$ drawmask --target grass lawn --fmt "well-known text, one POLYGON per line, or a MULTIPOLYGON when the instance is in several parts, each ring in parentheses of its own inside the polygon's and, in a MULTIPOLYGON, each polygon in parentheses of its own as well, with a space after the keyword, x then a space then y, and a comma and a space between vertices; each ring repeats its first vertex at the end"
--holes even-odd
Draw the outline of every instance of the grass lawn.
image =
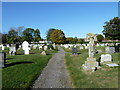
MULTIPOLYGON (((9 56, 7 53, 7 61, 6 65, 7 64, 5 68, 2 69, 2 87, 5 88, 30 88, 30 87, 35 79, 36 79, 43 69, 47 64, 49 60, 52 56, 52 54, 50 54, 46 56, 40 55, 40 53, 36 53, 38 54, 22 55, 18 55, 20 54, 13 56, 9 56)), ((54 50, 50 50, 49 52, 49 50, 45 52, 50 53, 54 53, 58 51, 54 50)), ((31 52, 33 53, 38 52, 40 51, 35 50, 33 51, 31 52)), ((18 52, 19 54, 19 51, 18 52)))
MULTIPOLYGON (((109 67, 103 64, 101 64, 101 66, 102 68, 92 73, 88 72, 89 73, 84 73, 86 72, 82 71, 82 64, 84 64, 86 60, 87 56, 88 58, 88 53, 85 49, 83 50, 77 50, 82 53, 76 56, 71 56, 71 53, 70 52, 66 53, 65 57, 65 61, 70 74, 71 79, 73 83, 74 87, 79 88, 118 88, 118 67, 109 67)), ((118 56, 120 55, 120 53, 114 53, 112 54, 111 54, 113 59, 113 63, 114 61, 117 65, 119 62, 118 56)), ((97 61, 102 53, 98 53, 100 54, 96 54, 95 56, 97 59, 97 61)), ((64 49, 67 51, 69 50, 64 49)))

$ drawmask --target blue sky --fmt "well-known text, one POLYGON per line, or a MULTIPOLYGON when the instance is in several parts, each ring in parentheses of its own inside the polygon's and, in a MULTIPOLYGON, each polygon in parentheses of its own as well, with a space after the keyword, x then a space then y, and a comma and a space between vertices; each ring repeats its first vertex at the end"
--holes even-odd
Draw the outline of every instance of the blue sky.
POLYGON ((103 30, 103 26, 105 21, 109 21, 109 20, 114 18, 114 17, 118 16, 118 3, 116 2, 15 2, 3 2, 2 5, 2 19, 3 19, 2 23, 2 27, 3 33, 7 33, 10 27, 16 27, 23 26, 26 28, 30 27, 31 28, 37 29, 38 28, 40 30, 42 38, 45 38, 46 34, 45 34, 48 29, 53 28, 60 29, 65 33, 66 37, 74 37, 83 38, 85 37, 87 33, 96 33, 101 34, 103 30))

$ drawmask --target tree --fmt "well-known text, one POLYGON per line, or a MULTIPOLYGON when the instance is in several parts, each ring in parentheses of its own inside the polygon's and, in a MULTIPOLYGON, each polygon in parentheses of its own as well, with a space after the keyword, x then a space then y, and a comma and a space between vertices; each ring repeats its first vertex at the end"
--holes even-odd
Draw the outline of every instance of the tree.
POLYGON ((99 34, 97 36, 97 41, 102 42, 103 39, 104 41, 104 39, 103 35, 99 34))
POLYGON ((35 29, 37 30, 34 30, 34 42, 37 42, 41 40, 40 33, 39 29, 35 29))
POLYGON ((28 41, 29 42, 33 41, 34 29, 30 28, 26 28, 23 32, 22 40, 24 41, 28 41))
POLYGON ((50 36, 52 33, 52 32, 56 30, 57 29, 51 28, 47 31, 47 35, 46 33, 47 36, 46 37, 48 41, 51 41, 50 36))
POLYGON ((64 32, 61 30, 56 29, 55 32, 54 30, 50 36, 50 40, 51 38, 52 42, 59 44, 61 43, 65 43, 66 40, 64 32))
POLYGON ((18 34, 19 33, 15 31, 14 28, 10 28, 10 29, 7 35, 6 36, 6 42, 12 44, 17 42, 18 40, 17 41, 18 34))
POLYGON ((73 40, 73 43, 76 44, 78 40, 76 36, 73 40))
POLYGON ((84 39, 79 39, 78 38, 77 43, 82 44, 84 43, 84 39))
POLYGON ((22 37, 23 29, 24 31, 24 26, 20 26, 15 30, 18 32, 18 36, 22 37))
POLYGON ((6 35, 8 34, 4 34, 0 33, 0 44, 2 44, 6 43, 6 35))
POLYGON ((69 42, 69 44, 73 44, 73 37, 67 37, 66 40, 67 45, 69 42))
POLYGON ((103 34, 104 34, 106 39, 115 40, 120 40, 120 19, 118 17, 114 17, 114 18, 109 21, 110 22, 105 22, 105 25, 102 27, 104 27, 103 34))

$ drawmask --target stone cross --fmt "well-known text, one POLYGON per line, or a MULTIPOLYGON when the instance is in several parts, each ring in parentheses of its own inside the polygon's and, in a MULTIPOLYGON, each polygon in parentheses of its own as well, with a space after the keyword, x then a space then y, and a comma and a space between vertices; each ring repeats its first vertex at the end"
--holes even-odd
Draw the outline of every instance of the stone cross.
POLYGON ((96 36, 98 35, 90 33, 88 35, 87 33, 86 41, 89 41, 89 57, 94 57, 95 50, 94 46, 94 42, 97 41, 97 37, 96 36))

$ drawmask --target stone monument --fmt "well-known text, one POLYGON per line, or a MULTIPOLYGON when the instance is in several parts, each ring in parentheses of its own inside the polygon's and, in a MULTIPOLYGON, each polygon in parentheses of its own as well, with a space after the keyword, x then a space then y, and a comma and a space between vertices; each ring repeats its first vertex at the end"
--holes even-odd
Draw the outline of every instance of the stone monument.
POLYGON ((24 54, 27 55, 29 54, 30 46, 29 48, 29 43, 26 41, 25 40, 22 44, 22 49, 24 50, 24 54))
POLYGON ((97 62, 95 57, 94 56, 95 52, 96 54, 95 50, 94 46, 95 46, 94 42, 97 41, 97 37, 96 36, 98 35, 90 33, 88 35, 87 33, 86 41, 89 41, 89 52, 88 53, 89 57, 88 57, 86 62, 85 60, 85 64, 82 65, 82 66, 84 70, 85 71, 95 71, 96 70, 98 66, 98 62, 97 62), (95 70, 93 70, 93 69, 94 69, 95 70))
POLYGON ((109 54, 102 54, 101 57, 100 63, 101 61, 101 63, 106 62, 112 62, 112 56, 109 54))
POLYGON ((5 67, 6 59, 6 53, 4 52, 0 52, 0 68, 1 68, 5 67))
POLYGON ((42 50, 41 55, 46 55, 46 53, 47 52, 43 51, 42 50))
POLYGON ((11 44, 9 48, 10 51, 9 52, 10 55, 15 55, 16 53, 16 44, 11 44))
POLYGON ((77 48, 72 48, 72 55, 77 55, 77 48))

